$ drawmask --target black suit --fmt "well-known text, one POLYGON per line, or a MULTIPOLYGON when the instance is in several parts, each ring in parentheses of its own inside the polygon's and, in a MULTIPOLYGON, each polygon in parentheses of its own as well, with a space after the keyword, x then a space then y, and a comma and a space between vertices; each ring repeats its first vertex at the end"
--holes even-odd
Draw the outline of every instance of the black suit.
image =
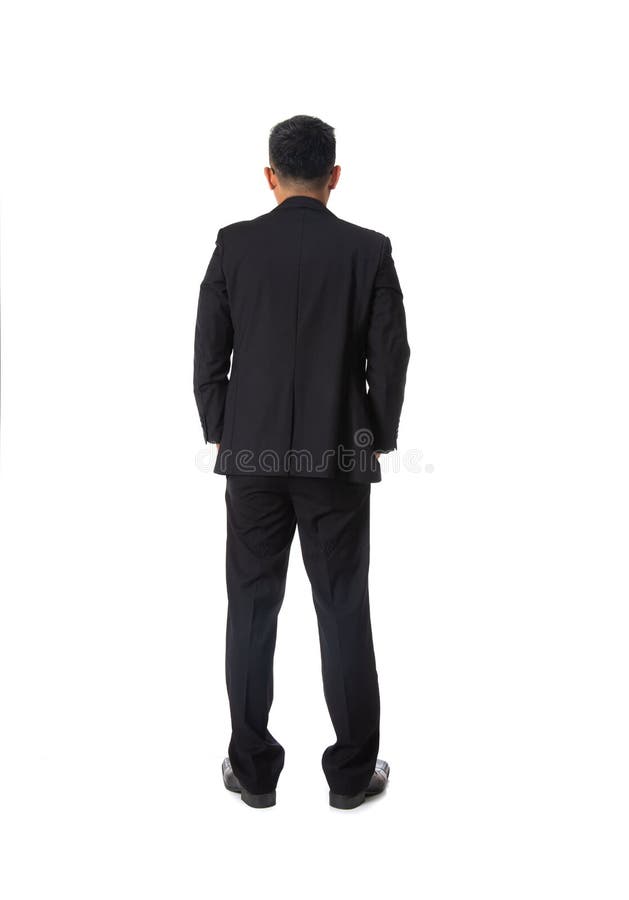
POLYGON ((388 236, 337 218, 323 203, 311 197, 291 196, 265 215, 218 229, 216 246, 200 289, 195 346, 194 389, 206 441, 221 443, 214 472, 250 474, 301 474, 374 482, 381 481, 380 467, 372 452, 395 450, 409 357, 403 301, 388 236))
POLYGON ((232 725, 229 755, 235 775, 251 794, 273 791, 284 762, 284 751, 266 727, 273 696, 273 660, 278 612, 283 600, 291 543, 297 526, 318 619, 325 696, 338 740, 323 753, 322 765, 331 791, 352 795, 366 788, 375 765, 379 740, 379 693, 369 611, 369 514, 371 483, 381 481, 380 466, 373 452, 395 450, 409 356, 403 300, 388 236, 338 219, 321 201, 305 196, 291 196, 265 215, 221 228, 200 291, 195 337, 194 390, 206 442, 221 442, 214 472, 226 474, 227 541, 226 564, 228 599, 226 675, 232 725))

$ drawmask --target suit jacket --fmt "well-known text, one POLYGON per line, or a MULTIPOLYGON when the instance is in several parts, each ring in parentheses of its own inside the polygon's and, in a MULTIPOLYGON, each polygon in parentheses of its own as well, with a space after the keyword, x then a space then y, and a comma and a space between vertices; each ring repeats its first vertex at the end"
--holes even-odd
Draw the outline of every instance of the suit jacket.
POLYGON ((396 450, 409 356, 403 296, 394 264, 390 239, 383 234, 338 218, 322 201, 306 196, 290 196, 266 214, 222 227, 199 291, 194 350, 194 393, 206 442, 221 442, 214 469, 219 474, 309 475, 367 482, 381 481, 380 465, 373 452, 396 450))

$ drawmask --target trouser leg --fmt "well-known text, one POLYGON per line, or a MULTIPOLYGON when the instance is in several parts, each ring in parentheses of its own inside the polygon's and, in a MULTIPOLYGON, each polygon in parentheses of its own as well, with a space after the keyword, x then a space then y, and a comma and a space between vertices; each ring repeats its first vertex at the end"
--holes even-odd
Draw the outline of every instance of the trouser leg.
POLYGON ((290 498, 280 476, 228 476, 225 495, 227 512, 226 573, 228 601, 226 640, 226 682, 230 708, 232 731, 228 752, 233 769, 242 786, 252 793, 265 793, 274 790, 284 763, 284 749, 268 730, 267 724, 273 697, 273 665, 278 615, 284 596, 290 549, 295 529, 295 517, 290 498))
POLYGON ((330 789, 336 793, 352 795, 365 789, 368 785, 376 763, 379 741, 380 698, 371 627, 368 584, 369 549, 370 484, 352 484, 338 480, 294 477, 291 481, 291 493, 296 513, 303 559, 310 580, 318 620, 324 693, 337 739, 323 754, 322 764, 330 789))

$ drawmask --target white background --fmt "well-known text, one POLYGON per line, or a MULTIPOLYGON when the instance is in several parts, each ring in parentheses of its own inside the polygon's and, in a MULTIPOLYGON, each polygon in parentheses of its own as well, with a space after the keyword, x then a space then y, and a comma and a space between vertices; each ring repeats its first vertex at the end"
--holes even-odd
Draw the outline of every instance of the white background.
POLYGON ((628 821, 627 639, 628 441, 627 429, 628 35, 621 2, 263 3, 127 2, 6 3, 1 29, 2 577, 0 752, 3 898, 48 898, 364 897, 481 898, 626 898, 628 821), (333 736, 322 694, 314 610, 296 541, 279 629, 271 729, 287 750, 275 809, 254 811, 223 789, 219 767, 230 735, 223 677, 225 482, 199 465, 202 437, 192 391, 192 343, 198 291, 219 227, 275 207, 263 177, 271 125, 298 112, 319 116, 336 127, 341 180, 329 203, 336 215, 389 234, 404 293, 412 354, 399 437, 400 453, 415 449, 434 472, 388 471, 372 491, 372 610, 383 706, 381 755, 392 763, 388 794, 348 814, 330 809, 319 757, 333 736))

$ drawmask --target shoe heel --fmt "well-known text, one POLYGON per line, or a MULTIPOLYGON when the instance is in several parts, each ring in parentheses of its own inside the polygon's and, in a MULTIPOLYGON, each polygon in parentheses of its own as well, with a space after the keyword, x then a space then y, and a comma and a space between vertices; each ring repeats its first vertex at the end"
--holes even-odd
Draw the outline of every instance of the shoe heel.
POLYGON ((249 806, 255 808, 266 808, 274 806, 276 803, 276 791, 260 794, 253 794, 243 789, 241 792, 241 799, 249 806))
POLYGON ((356 808, 364 802, 366 795, 364 791, 352 796, 337 794, 331 791, 330 790, 329 797, 330 806, 339 809, 347 810, 356 808))

